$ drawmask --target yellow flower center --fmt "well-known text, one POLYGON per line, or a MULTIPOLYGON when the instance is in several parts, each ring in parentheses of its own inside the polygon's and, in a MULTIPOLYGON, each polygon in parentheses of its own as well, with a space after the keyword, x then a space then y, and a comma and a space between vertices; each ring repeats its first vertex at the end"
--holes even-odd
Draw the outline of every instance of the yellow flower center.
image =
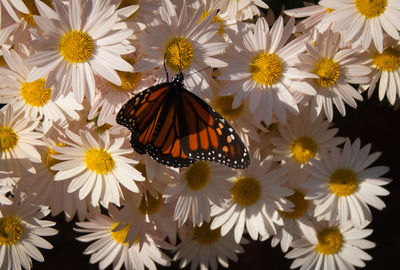
POLYGON ((219 239, 221 235, 220 232, 220 228, 213 230, 210 229, 210 224, 204 221, 201 227, 196 227, 192 230, 194 230, 194 239, 200 244, 205 245, 209 245, 214 243, 219 239))
POLYGON ((319 76, 319 79, 315 79, 316 83, 321 87, 328 87, 336 83, 337 80, 340 74, 340 70, 339 66, 333 59, 325 58, 321 58, 317 63, 313 72, 315 74, 319 76))
POLYGON ((213 108, 227 120, 229 121, 237 119, 242 113, 244 111, 244 107, 242 103, 238 108, 232 109, 232 105, 234 98, 233 96, 224 96, 222 97, 218 97, 214 100, 213 104, 213 108))
POLYGON ((203 188, 207 185, 210 180, 210 168, 207 162, 203 161, 198 161, 189 167, 187 171, 185 173, 185 179, 187 182, 187 187, 190 189, 195 190, 199 190, 203 188))
MULTIPOLYGON (((215 15, 211 23, 213 24, 214 23, 218 23, 219 25, 219 27, 217 31, 217 34, 221 35, 223 31, 223 23, 221 18, 217 15, 215 15)), ((202 14, 201 19, 200 17, 199 23, 205 19, 211 12, 209 11, 204 11, 202 14)))
POLYGON ((278 81, 282 74, 282 63, 280 59, 277 55, 268 53, 269 52, 259 53, 256 57, 254 57, 250 64, 250 70, 253 80, 260 84, 267 85, 272 85, 278 81))
POLYGON ((115 231, 114 230, 119 224, 119 222, 115 222, 110 229, 110 231, 111 235, 116 242, 120 244, 122 244, 129 245, 129 241, 125 241, 127 234, 130 228, 130 224, 127 225, 123 228, 121 230, 115 231))
POLYGON ((21 96, 25 103, 31 106, 37 106, 39 107, 45 105, 51 98, 51 92, 52 92, 51 88, 45 88, 45 79, 39 79, 30 83, 24 82, 21 85, 21 96))
POLYGON ((0 127, 0 152, 10 151, 14 149, 14 148, 17 144, 18 140, 18 136, 14 131, 14 130, 6 126, 2 126, 4 127, 0 127))
POLYGON ((121 86, 118 86, 111 83, 113 88, 118 91, 123 92, 131 92, 135 87, 139 81, 141 77, 141 73, 137 72, 127 72, 117 71, 118 74, 121 80, 121 86))
POLYGON ((315 142, 311 137, 307 136, 303 136, 298 138, 292 143, 291 148, 291 152, 295 160, 300 163, 304 163, 308 161, 311 158, 315 157, 317 150, 317 146, 315 142))
POLYGON ((385 49, 382 53, 378 53, 378 52, 372 57, 373 63, 376 67, 377 69, 390 72, 398 69, 400 65, 400 51, 392 47, 390 47, 385 49))
POLYGON ((86 61, 92 56, 94 49, 94 43, 91 37, 86 33, 81 31, 73 30, 63 35, 59 44, 59 50, 61 54, 65 60, 71 63, 81 63, 86 61))
POLYGON ((281 212, 280 210, 280 214, 284 217, 290 219, 297 219, 301 217, 307 212, 308 206, 308 201, 304 199, 304 193, 298 190, 295 190, 295 193, 290 196, 285 199, 287 199, 294 204, 294 209, 290 212, 281 212))
MULTIPOLYGON (((29 11, 29 14, 21 13, 20 11, 20 14, 21 18, 25 20, 28 24, 36 26, 36 22, 34 20, 33 16, 35 15, 39 15, 39 13, 34 0, 23 0, 24 4, 25 4, 29 11)), ((49 6, 49 7, 53 8, 52 1, 53 0, 44 0, 41 2, 43 2, 49 6)))
POLYGON ((162 204, 162 198, 160 193, 158 197, 159 198, 155 198, 148 192, 146 192, 146 196, 143 196, 141 202, 139 209, 143 214, 148 214, 150 215, 156 213, 160 208, 162 204))
POLYGON ((12 245, 16 243, 21 239, 23 232, 23 227, 21 223, 20 219, 17 218, 13 216, 7 216, 9 217, 4 217, 0 218, 0 245, 12 245))
POLYGON ((110 172, 114 167, 114 161, 112 157, 108 152, 103 149, 92 148, 88 150, 86 150, 84 159, 87 169, 91 170, 97 174, 106 174, 110 172))
POLYGON ((172 68, 173 70, 180 71, 185 69, 189 66, 192 61, 193 57, 193 49, 191 43, 187 39, 178 37, 169 41, 165 49, 165 56, 166 64, 172 68))
MULTIPOLYGON (((45 160, 45 164, 47 168, 52 174, 56 174, 57 172, 58 171, 51 170, 50 167, 51 167, 56 164, 57 164, 62 161, 53 157, 53 155, 55 155, 60 154, 53 149, 54 148, 49 148, 47 153, 46 156, 45 160)), ((60 143, 56 145, 59 146, 65 146, 65 144, 61 143, 60 143)))
POLYGON ((237 178, 233 185, 233 186, 230 191, 230 192, 234 201, 238 204, 242 206, 248 206, 253 204, 257 202, 259 199, 261 195, 261 187, 259 182, 255 179, 251 177, 245 176, 243 177, 237 178))
POLYGON ((334 11, 336 9, 326 8, 327 13, 330 13, 334 11))
POLYGON ((388 2, 387 0, 355 0, 355 6, 359 13, 368 19, 372 18, 377 17, 384 13, 387 6, 388 2))
POLYGON ((336 254, 340 249, 342 245, 343 239, 343 237, 339 229, 335 228, 326 228, 318 233, 317 238, 318 236, 318 244, 315 246, 315 250, 320 253, 325 255, 336 254))
POLYGON ((356 174, 353 170, 347 169, 338 169, 331 174, 329 182, 329 185, 331 192, 338 196, 348 196, 354 193, 356 190, 358 186, 358 178, 356 174))

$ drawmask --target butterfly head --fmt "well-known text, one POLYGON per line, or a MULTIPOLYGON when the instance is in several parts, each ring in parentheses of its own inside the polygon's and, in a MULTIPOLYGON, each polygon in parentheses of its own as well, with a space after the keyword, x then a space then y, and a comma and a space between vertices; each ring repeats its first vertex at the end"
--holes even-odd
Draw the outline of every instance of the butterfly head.
POLYGON ((178 85, 183 85, 184 75, 182 72, 178 72, 174 77, 172 80, 172 83, 178 85))

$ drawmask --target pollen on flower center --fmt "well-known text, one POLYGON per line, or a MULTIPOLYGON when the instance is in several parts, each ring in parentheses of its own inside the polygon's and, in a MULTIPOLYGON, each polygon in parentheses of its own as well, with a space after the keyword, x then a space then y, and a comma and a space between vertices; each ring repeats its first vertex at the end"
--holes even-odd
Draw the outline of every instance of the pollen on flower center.
POLYGON ((250 70, 253 80, 261 84, 266 85, 272 85, 278 81, 282 74, 282 63, 280 59, 277 55, 266 52, 259 54, 253 58, 250 64, 250 70))
POLYGON ((220 237, 221 236, 220 232, 220 228, 216 228, 215 230, 211 230, 210 227, 210 223, 204 222, 203 223, 201 227, 196 227, 192 230, 194 230, 194 239, 199 243, 203 245, 207 245, 215 243, 220 237))
POLYGON ((297 219, 301 217, 307 212, 308 208, 308 203, 309 201, 304 199, 305 196, 304 193, 298 190, 295 190, 295 193, 290 196, 285 199, 287 199, 294 204, 294 208, 290 212, 286 212, 280 211, 280 214, 284 217, 290 219, 297 219))
POLYGON ((146 192, 146 196, 143 196, 141 202, 139 209, 139 211, 143 213, 144 214, 152 214, 157 212, 160 208, 162 204, 162 197, 160 193, 158 197, 159 198, 155 198, 148 192, 146 192))
POLYGON ((199 190, 205 187, 208 183, 210 179, 210 168, 207 162, 203 161, 197 161, 197 162, 190 166, 186 172, 185 173, 185 179, 187 182, 187 187, 190 189, 195 190, 199 190))
POLYGON ((336 254, 340 249, 342 245, 343 239, 343 237, 341 233, 338 228, 337 228, 331 227, 333 228, 327 228, 319 232, 318 233, 317 238, 318 236, 318 243, 315 247, 316 251, 325 255, 336 254))
POLYGON ((112 157, 108 152, 103 149, 91 148, 93 149, 86 150, 84 159, 87 169, 91 170, 97 174, 106 174, 110 172, 114 167, 114 161, 112 157))
POLYGON ((123 228, 117 231, 114 231, 114 229, 119 225, 118 221, 117 223, 114 223, 110 229, 110 231, 111 235, 116 242, 120 244, 122 244, 129 245, 129 241, 125 241, 127 234, 130 228, 130 224, 127 225, 123 228))
POLYGON ((214 100, 213 104, 213 108, 220 114, 228 121, 237 119, 242 113, 244 109, 244 107, 242 103, 238 108, 232 109, 232 105, 234 97, 232 96, 224 96, 222 97, 218 97, 214 100))
POLYGON ((347 169, 337 169, 332 173, 330 177, 329 184, 330 189, 335 195, 340 196, 348 196, 354 193, 356 190, 358 186, 358 178, 356 174, 353 170, 347 169))
POLYGON ((251 177, 246 176, 238 178, 234 183, 233 186, 230 191, 231 194, 234 201, 238 204, 242 206, 248 206, 253 204, 257 202, 259 199, 261 195, 261 187, 259 182, 255 179, 251 177))
POLYGON ((319 76, 319 79, 315 79, 316 83, 320 86, 323 87, 327 87, 331 86, 336 83, 337 80, 340 74, 340 70, 339 66, 333 59, 327 58, 321 58, 317 63, 314 68, 313 73, 319 76))
POLYGON ((392 47, 390 47, 385 49, 382 53, 377 53, 372 57, 373 63, 376 67, 377 69, 390 72, 398 69, 400 65, 400 51, 392 47))
POLYGON ((59 50, 61 54, 65 60, 71 63, 81 63, 87 61, 91 57, 94 50, 94 43, 91 37, 86 33, 81 31, 73 30, 63 35, 59 44, 59 50))
POLYGON ((0 218, 0 245, 12 245, 19 241, 21 239, 23 232, 23 227, 20 220, 17 218, 13 216, 6 216, 8 217, 4 217, 0 218))
POLYGON ((193 49, 191 43, 187 39, 178 37, 169 41, 165 49, 165 58, 166 64, 172 68, 173 70, 180 71, 185 69, 189 66, 192 61, 193 57, 193 49))
POLYGON ((384 13, 386 8, 388 4, 387 0, 355 0, 355 6, 359 13, 368 19, 372 18, 377 17, 384 13))
MULTIPOLYGON (((216 33, 220 35, 222 34, 223 30, 223 23, 221 18, 217 15, 215 15, 211 23, 218 23, 219 25, 219 27, 216 33)), ((204 11, 202 14, 201 18, 200 18, 198 23, 199 23, 205 19, 211 12, 209 11, 204 11)))
POLYGON ((17 144, 18 140, 18 136, 14 131, 14 130, 6 126, 2 126, 4 127, 0 127, 0 152, 3 152, 12 150, 17 144))
POLYGON ((25 103, 30 105, 31 106, 42 106, 44 105, 50 100, 52 91, 51 88, 45 88, 45 79, 39 79, 30 83, 24 82, 21 85, 21 96, 25 103))
MULTIPOLYGON (((46 165, 46 167, 52 174, 56 174, 58 172, 51 169, 50 168, 58 163, 59 163, 62 161, 53 157, 54 155, 58 155, 59 153, 54 150, 53 148, 49 148, 48 152, 47 150, 46 158, 44 161, 46 165)), ((59 146, 65 146, 65 144, 64 143, 60 143, 56 145, 59 146)))
POLYGON ((141 73, 137 72, 129 72, 117 71, 118 74, 121 80, 121 86, 118 86, 111 83, 114 89, 121 92, 131 92, 135 87, 139 81, 141 77, 141 73))
POLYGON ((317 146, 315 142, 311 137, 307 136, 303 136, 298 138, 292 143, 291 148, 291 152, 295 160, 300 163, 304 163, 308 161, 311 158, 315 157, 317 150, 317 146))

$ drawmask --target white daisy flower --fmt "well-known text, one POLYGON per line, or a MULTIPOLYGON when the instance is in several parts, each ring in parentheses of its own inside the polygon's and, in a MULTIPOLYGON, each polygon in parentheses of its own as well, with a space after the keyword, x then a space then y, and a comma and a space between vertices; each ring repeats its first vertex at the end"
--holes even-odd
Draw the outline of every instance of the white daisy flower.
POLYGON ((84 254, 91 254, 90 261, 91 265, 99 262, 99 268, 103 269, 112 264, 113 269, 117 270, 124 266, 127 269, 137 269, 139 270, 147 268, 153 270, 157 269, 155 262, 163 266, 170 266, 170 260, 167 255, 161 252, 160 248, 170 247, 167 243, 160 241, 156 241, 147 235, 143 235, 143 246, 140 248, 136 241, 130 244, 125 241, 126 235, 129 229, 130 225, 125 226, 122 230, 114 230, 119 224, 118 220, 114 218, 118 211, 115 207, 110 206, 109 211, 110 217, 102 214, 94 214, 88 217, 88 222, 77 222, 76 225, 82 228, 74 228, 79 232, 86 234, 77 238, 77 240, 84 242, 96 241, 84 250, 84 254))
POLYGON ((211 204, 221 205, 224 201, 230 197, 229 190, 232 186, 232 181, 229 179, 236 175, 236 171, 220 164, 206 162, 204 161, 198 161, 187 168, 180 170, 179 175, 175 181, 171 182, 164 192, 163 197, 166 198, 166 202, 176 201, 173 219, 178 221, 178 226, 181 227, 189 219, 194 225, 199 226, 204 222, 210 222, 211 204))
POLYGON ((226 66, 225 62, 214 57, 223 53, 228 45, 217 37, 217 32, 219 25, 211 23, 216 14, 216 10, 212 12, 204 19, 200 21, 204 8, 197 9, 193 15, 189 13, 187 5, 184 3, 178 15, 174 6, 169 0, 163 0, 157 17, 159 21, 158 24, 147 28, 145 32, 139 36, 140 46, 143 50, 144 57, 137 62, 134 67, 136 72, 141 72, 159 68, 156 77, 161 81, 166 80, 166 75, 163 67, 164 63, 167 68, 175 73, 181 71, 190 75, 185 78, 185 85, 187 89, 198 91, 205 91, 203 94, 209 97, 211 96, 209 84, 203 70, 207 67, 216 68, 226 66))
POLYGON ((118 16, 113 5, 108 8, 100 8, 101 2, 92 0, 87 1, 71 0, 67 6, 60 0, 52 1, 56 11, 51 9, 41 1, 37 0, 36 4, 41 16, 34 16, 35 21, 45 35, 45 39, 40 35, 35 35, 35 41, 30 45, 38 51, 26 59, 26 64, 36 67, 28 74, 28 83, 48 75, 46 80, 45 89, 53 86, 52 99, 56 99, 61 95, 66 96, 72 86, 76 100, 81 103, 85 95, 91 101, 94 97, 95 88, 94 73, 117 85, 121 85, 121 81, 116 71, 132 71, 133 67, 120 56, 131 52, 135 49, 126 43, 128 37, 132 34, 132 30, 128 29, 115 30, 113 29, 118 20, 118 16))
POLYGON ((303 237, 293 242, 292 245, 294 249, 287 253, 285 257, 291 259, 295 259, 290 267, 292 269, 300 267, 305 270, 354 270, 354 266, 359 267, 365 267, 365 261, 373 258, 362 249, 367 249, 375 247, 374 243, 363 238, 368 236, 372 233, 373 229, 355 228, 350 222, 340 226, 337 225, 329 226, 326 222, 314 223, 315 227, 309 226, 301 226, 303 237))
POLYGON ((51 100, 52 88, 45 88, 46 78, 41 78, 31 82, 26 82, 30 68, 25 65, 22 57, 15 50, 5 51, 3 55, 10 69, 0 68, 0 75, 2 79, 0 83, 0 103, 5 103, 12 104, 15 111, 23 111, 27 117, 39 117, 43 120, 42 126, 51 127, 51 122, 55 122, 59 121, 64 122, 68 119, 74 120, 78 120, 80 115, 75 111, 83 109, 82 105, 76 102, 72 95, 61 96, 55 101, 51 100))
POLYGON ((379 210, 384 209, 385 203, 377 196, 385 196, 390 193, 380 186, 388 184, 391 180, 386 178, 381 178, 389 169, 383 166, 369 167, 380 155, 379 151, 369 155, 371 144, 369 144, 360 149, 360 140, 358 139, 352 144, 347 137, 342 151, 336 147, 330 151, 325 150, 321 151, 321 160, 311 160, 310 165, 305 167, 306 171, 311 174, 311 179, 302 185, 312 190, 306 195, 306 199, 315 200, 316 207, 314 214, 319 220, 324 219, 329 220, 330 225, 334 224, 338 219, 342 225, 349 221, 357 227, 361 227, 363 223, 372 219, 370 210, 368 204, 379 210))
POLYGON ((270 138, 271 142, 275 147, 272 151, 275 153, 274 158, 279 161, 284 160, 289 164, 298 167, 302 167, 312 158, 320 159, 319 152, 323 149, 330 149, 344 142, 344 137, 334 137, 339 130, 336 128, 329 128, 331 124, 320 115, 315 121, 312 121, 310 117, 310 110, 306 107, 302 107, 300 115, 295 117, 290 117, 285 125, 281 124, 278 125, 279 137, 270 138))
POLYGON ((305 99, 311 99, 310 104, 312 117, 313 121, 323 110, 329 121, 332 121, 333 115, 333 103, 343 117, 346 113, 345 108, 345 103, 356 109, 357 104, 355 100, 362 100, 362 96, 350 84, 365 84, 371 82, 370 74, 372 70, 366 65, 358 50, 352 49, 340 49, 340 43, 341 37, 339 33, 335 33, 330 30, 322 34, 317 32, 316 43, 306 42, 307 53, 299 55, 299 63, 296 64, 297 72, 302 74, 299 80, 315 90, 315 94, 310 95, 305 99))
MULTIPOLYGON (((190 269, 209 269, 218 270, 218 263, 227 269, 229 266, 229 259, 235 262, 238 260, 237 253, 243 253, 244 249, 234 240, 233 233, 231 232, 224 236, 221 235, 220 228, 211 229, 209 223, 205 222, 200 226, 191 227, 193 226, 191 224, 180 228, 180 237, 182 238, 182 242, 176 247, 176 252, 173 259, 175 261, 180 260, 179 267, 183 268, 190 264, 190 269)), ((243 243, 247 242, 244 238, 243 243)))
POLYGON ((374 47, 370 47, 368 51, 367 51, 369 58, 367 63, 373 68, 371 84, 364 85, 360 85, 360 89, 364 90, 368 89, 368 98, 370 98, 377 87, 379 99, 382 101, 386 94, 386 96, 390 104, 394 104, 396 100, 396 96, 400 98, 400 42, 387 37, 384 40, 384 49, 382 53, 379 53, 374 47), (377 84, 379 79, 379 84, 377 84))
POLYGON ((49 228, 55 225, 55 222, 45 220, 41 220, 51 212, 47 207, 34 206, 28 197, 20 202, 17 196, 11 205, 1 205, 0 210, 0 268, 6 270, 14 269, 12 270, 31 269, 32 265, 31 258, 43 263, 44 259, 38 248, 51 249, 52 245, 40 236, 51 236, 58 233, 57 229, 49 228))
POLYGON ((231 196, 222 207, 213 205, 211 214, 214 218, 211 224, 211 229, 215 229, 221 226, 221 233, 224 237, 233 227, 236 244, 239 243, 245 228, 253 240, 257 240, 259 236, 265 239, 271 235, 276 233, 275 225, 283 225, 283 220, 279 216, 278 211, 290 211, 291 203, 283 197, 290 196, 294 192, 281 185, 286 182, 285 174, 287 173, 285 168, 272 169, 273 162, 271 156, 261 160, 260 155, 257 150, 252 158, 249 166, 247 169, 240 171, 230 190, 231 196))
MULTIPOLYGON (((0 177, 0 205, 8 205, 12 204, 12 202, 8 196, 8 194, 14 189, 10 186, 2 186, 2 180, 0 177)), ((1 178, 1 174, 0 176, 1 178)))
POLYGON ((30 12, 29 11, 26 5, 23 0, 1 0, 1 4, 10 16, 17 22, 21 21, 19 15, 21 15, 21 14, 17 15, 17 11, 16 13, 15 8, 19 13, 23 13, 27 14, 30 12))
POLYGON ((298 114, 298 108, 291 93, 291 88, 309 94, 315 94, 315 90, 308 87, 302 83, 294 83, 289 79, 293 75, 293 70, 290 65, 297 61, 297 55, 305 50, 304 41, 305 35, 300 39, 296 39, 285 46, 293 31, 294 19, 290 19, 287 25, 284 27, 282 17, 279 17, 270 31, 266 20, 260 17, 256 23, 254 32, 250 30, 244 23, 238 23, 239 36, 235 42, 234 50, 232 51, 228 60, 229 65, 218 79, 229 80, 219 94, 223 96, 228 95, 234 95, 233 108, 239 107, 245 99, 249 99, 249 108, 256 122, 264 121, 268 126, 271 122, 274 114, 282 124, 286 121, 286 109, 294 114, 298 114))
POLYGON ((248 19, 252 19, 255 16, 260 16, 260 12, 259 8, 268 9, 269 7, 264 1, 260 0, 242 0, 238 1, 222 0, 214 0, 214 4, 216 9, 220 9, 221 14, 225 14, 231 18, 236 20, 243 21, 248 19))
POLYGON ((130 191, 135 192, 139 191, 135 181, 144 181, 143 176, 131 164, 137 164, 138 162, 127 157, 127 154, 132 153, 133 149, 122 149, 121 147, 125 141, 125 137, 115 137, 110 135, 109 131, 106 131, 101 135, 94 137, 93 131, 81 130, 78 135, 67 129, 65 133, 70 140, 59 140, 67 145, 60 147, 54 147, 54 150, 59 153, 53 157, 62 161, 50 167, 50 169, 58 171, 54 178, 56 181, 61 180, 71 179, 67 192, 73 192, 79 190, 79 198, 83 199, 90 194, 91 202, 95 207, 100 202, 103 206, 107 208, 110 202, 119 205, 122 197, 121 184, 130 191))
POLYGON ((372 1, 368 0, 321 0, 319 4, 326 8, 333 9, 334 11, 327 15, 324 19, 325 22, 333 22, 336 24, 334 30, 337 31, 344 31, 344 42, 351 42, 353 46, 361 46, 364 50, 368 48, 373 40, 375 46, 381 54, 383 51, 383 33, 385 32, 395 39, 399 41, 400 20, 397 19, 400 17, 400 0, 376 0, 372 1))
POLYGON ((41 162, 41 157, 35 147, 44 144, 39 139, 44 135, 33 130, 39 125, 39 118, 34 118, 24 117, 22 112, 15 113, 13 108, 11 105, 7 105, 0 109, 0 171, 13 172, 17 175, 20 175, 24 173, 24 169, 34 174, 36 171, 30 162, 38 163, 41 162))

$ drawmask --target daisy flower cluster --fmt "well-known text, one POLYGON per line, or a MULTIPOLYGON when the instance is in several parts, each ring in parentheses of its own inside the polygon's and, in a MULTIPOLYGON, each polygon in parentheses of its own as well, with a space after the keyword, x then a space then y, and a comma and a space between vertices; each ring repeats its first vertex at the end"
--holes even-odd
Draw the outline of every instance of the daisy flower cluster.
POLYGON ((31 269, 33 259, 40 262, 45 260, 39 249, 51 249, 52 245, 43 237, 57 235, 55 217, 61 215, 74 227, 76 240, 84 247, 88 262, 102 269, 153 269, 172 266, 189 269, 217 269, 237 260, 249 242, 268 240, 272 246, 279 246, 286 258, 293 259, 290 269, 352 269, 365 266, 372 257, 365 251, 376 245, 365 238, 373 232, 369 225, 373 219, 371 209, 383 210, 385 204, 381 197, 390 194, 384 187, 392 180, 385 177, 389 167, 373 165, 382 153, 371 151, 371 144, 338 136, 338 128, 334 128, 334 117, 344 118, 349 106, 355 109, 362 100, 375 94, 394 105, 400 96, 400 0, 325 0, 309 2, 305 6, 273 13, 269 6, 280 4, 278 0, 142 0, 138 1, 118 0, 0 0, 0 125, 0 269, 31 269), (130 131, 116 123, 116 116, 123 105, 136 94, 154 85, 168 80, 179 71, 185 74, 184 87, 209 104, 231 124, 250 152, 250 165, 244 170, 233 169, 217 163, 198 161, 185 168, 174 168, 158 163, 148 155, 136 153, 130 145, 130 131))

